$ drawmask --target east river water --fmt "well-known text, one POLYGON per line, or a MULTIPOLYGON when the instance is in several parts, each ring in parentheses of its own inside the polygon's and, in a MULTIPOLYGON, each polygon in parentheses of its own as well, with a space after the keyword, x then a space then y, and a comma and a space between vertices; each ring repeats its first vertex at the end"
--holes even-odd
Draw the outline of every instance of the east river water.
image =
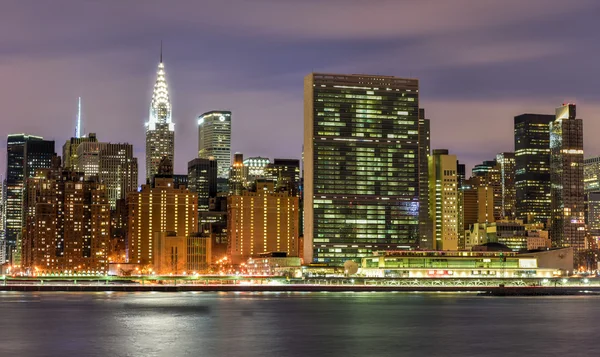
POLYGON ((0 356, 259 356, 549 356, 600 356, 600 297, 479 297, 472 294, 357 293, 25 293, 0 292, 0 356))

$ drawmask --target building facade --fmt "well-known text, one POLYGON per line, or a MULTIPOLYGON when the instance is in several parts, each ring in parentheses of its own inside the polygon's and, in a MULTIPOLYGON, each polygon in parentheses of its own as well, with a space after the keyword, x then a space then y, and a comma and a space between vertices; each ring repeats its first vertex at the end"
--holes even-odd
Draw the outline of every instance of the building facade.
POLYGON ((137 158, 133 157, 133 146, 130 144, 95 142, 83 142, 78 145, 76 154, 72 159, 72 166, 75 171, 84 173, 86 178, 97 177, 99 181, 106 186, 109 201, 111 209, 115 209, 118 200, 126 198, 128 193, 137 190, 138 184, 138 167, 137 158))
POLYGON ((5 208, 6 225, 5 245, 7 250, 6 254, 7 258, 12 258, 13 264, 20 265, 21 261, 21 242, 22 232, 25 222, 25 215, 23 209, 27 179, 35 176, 37 170, 51 168, 56 162, 57 158, 54 147, 54 141, 45 140, 41 137, 37 136, 22 134, 8 135, 7 146, 7 162, 5 208))
POLYGON ((208 211, 210 199, 212 197, 216 197, 217 191, 217 162, 213 157, 212 159, 196 158, 188 163, 188 189, 192 192, 197 194, 198 198, 198 211, 208 211))
POLYGON ((502 202, 501 219, 506 219, 511 220, 515 218, 516 193, 515 180, 515 152, 504 152, 497 154, 496 159, 500 171, 501 193, 502 202))
POLYGON ((514 118, 515 148, 515 158, 516 218, 522 220, 526 223, 542 223, 547 224, 550 217, 551 206, 550 189, 550 124, 554 119, 554 115, 534 114, 522 114, 514 118))
POLYGON ((271 180, 275 183, 275 189, 278 191, 289 191, 292 195, 299 196, 300 194, 300 161, 297 159, 281 159, 275 158, 272 163, 265 168, 265 175, 266 179, 271 180))
POLYGON ((550 162, 551 180, 551 202, 552 211, 550 231, 550 237, 555 247, 573 247, 576 259, 578 254, 586 248, 584 180, 583 121, 576 118, 576 106, 572 104, 566 104, 556 109, 556 118, 550 125, 550 140, 551 158, 550 162))
POLYGON ((91 133, 87 136, 79 137, 73 137, 66 141, 62 149, 62 165, 65 170, 75 170, 75 164, 77 160, 77 149, 81 143, 88 142, 94 143, 98 141, 95 133, 91 133))
POLYGON ((600 192, 590 192, 586 194, 587 203, 586 218, 586 223, 590 237, 598 244, 600 241, 600 192))
POLYGON ((156 178, 153 185, 142 185, 140 192, 131 192, 128 196, 128 215, 127 256, 128 262, 145 265, 153 265, 153 247, 155 243, 155 235, 164 232, 175 232, 176 236, 186 237, 192 233, 197 232, 198 228, 197 220, 198 214, 197 201, 197 195, 182 186, 175 188, 173 178, 156 178))
POLYGON ((369 255, 373 250, 391 248, 396 249, 416 247, 419 241, 419 114, 418 80, 384 76, 323 74, 313 73, 304 78, 304 162, 303 166, 304 236, 304 263, 321 262, 341 265, 348 260, 360 261, 361 257, 369 255))
POLYGON ((248 182, 254 181, 258 179, 266 179, 266 170, 267 166, 271 163, 269 158, 259 157, 250 157, 243 160, 243 164, 248 170, 248 182))
POLYGON ((419 199, 419 248, 422 249, 432 250, 434 245, 433 238, 433 231, 432 222, 429 217, 429 158, 431 153, 430 144, 430 120, 425 118, 425 110, 420 107, 419 112, 419 199))
POLYGON ((23 240, 23 267, 31 273, 70 273, 105 274, 108 270, 108 256, 110 233, 110 208, 108 200, 106 186, 95 180, 85 180, 82 174, 68 171, 60 173, 50 170, 42 170, 36 177, 28 179, 25 207, 26 211, 26 222, 23 240))
POLYGON ((600 157, 594 157, 590 158, 584 159, 584 189, 585 193, 596 192, 600 192, 600 157))
POLYGON ((161 54, 160 62, 158 66, 157 77, 154 88, 149 113, 149 119, 146 125, 146 178, 147 182, 151 182, 152 177, 157 174, 161 160, 165 157, 174 163, 175 136, 174 129, 174 124, 172 120, 172 110, 166 78, 165 68, 162 59, 162 49, 161 54))
POLYGON ((458 195, 457 162, 456 155, 450 155, 448 150, 442 149, 434 150, 429 159, 429 184, 430 190, 429 197, 430 219, 432 223, 434 241, 433 250, 458 250, 458 233, 459 229, 458 225, 459 221, 458 216, 458 195))
POLYGON ((209 111, 198 116, 198 158, 208 158, 213 157, 217 162, 217 178, 228 179, 231 162, 231 111, 209 111))
POLYGON ((288 192, 276 192, 273 182, 258 180, 255 192, 245 190, 239 195, 229 195, 227 204, 228 214, 228 254, 234 264, 239 264, 260 253, 273 252, 286 252, 290 256, 296 256, 298 252, 298 207, 299 199, 288 192))
POLYGON ((230 170, 228 182, 229 194, 240 195, 243 190, 248 186, 248 167, 244 164, 243 153, 235 153, 233 158, 233 162, 230 170))
POLYGON ((481 164, 474 166, 472 170, 472 184, 476 186, 490 188, 493 192, 493 200, 494 204, 493 208, 494 212, 494 219, 498 220, 502 219, 504 209, 503 204, 502 177, 500 164, 495 160, 491 160, 489 161, 485 161, 481 164))

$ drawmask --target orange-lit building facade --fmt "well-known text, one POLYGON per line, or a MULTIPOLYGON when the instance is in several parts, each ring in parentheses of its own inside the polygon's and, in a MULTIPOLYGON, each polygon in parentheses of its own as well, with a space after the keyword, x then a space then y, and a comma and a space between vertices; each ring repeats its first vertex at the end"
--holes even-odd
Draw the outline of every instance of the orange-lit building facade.
POLYGON ((84 180, 83 174, 66 171, 60 173, 49 170, 43 170, 36 177, 28 179, 25 204, 25 226, 23 232, 23 268, 31 273, 74 273, 105 274, 108 268, 108 253, 110 233, 110 206, 105 185, 93 180, 84 180))
POLYGON ((153 254, 156 234, 162 232, 174 232, 178 236, 186 237, 198 231, 197 216, 197 195, 181 185, 176 189, 172 178, 160 178, 156 177, 153 185, 142 185, 141 191, 128 194, 128 222, 127 245, 127 259, 129 263, 153 265, 153 254))
POLYGON ((228 254, 231 258, 233 264, 238 264, 258 254, 268 252, 287 252, 289 256, 298 256, 298 239, 299 235, 298 224, 298 197, 293 195, 286 191, 282 192, 275 192, 274 183, 267 181, 258 181, 256 185, 256 191, 244 191, 239 195, 228 196, 228 254))

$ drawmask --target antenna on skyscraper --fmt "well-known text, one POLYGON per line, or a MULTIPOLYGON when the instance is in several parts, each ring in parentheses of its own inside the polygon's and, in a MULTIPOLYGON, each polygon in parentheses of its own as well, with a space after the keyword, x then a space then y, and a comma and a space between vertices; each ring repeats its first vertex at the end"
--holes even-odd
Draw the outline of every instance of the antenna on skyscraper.
POLYGON ((80 138, 81 136, 81 97, 78 97, 78 106, 77 119, 75 131, 75 136, 76 138, 80 138))

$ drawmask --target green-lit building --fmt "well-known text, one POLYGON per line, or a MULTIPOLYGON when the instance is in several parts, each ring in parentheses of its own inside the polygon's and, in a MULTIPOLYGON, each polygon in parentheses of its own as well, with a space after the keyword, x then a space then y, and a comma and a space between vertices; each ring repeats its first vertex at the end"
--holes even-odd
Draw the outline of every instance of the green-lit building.
POLYGON ((362 259, 359 275, 370 277, 405 278, 477 278, 550 277, 562 274, 561 270, 567 270, 572 266, 573 256, 572 249, 566 249, 519 254, 514 252, 490 251, 457 251, 451 252, 443 251, 392 251, 376 252, 371 256, 362 259))
POLYGON ((323 74, 313 73, 305 77, 304 88, 305 108, 304 137, 304 263, 314 262, 340 264, 347 260, 359 260, 377 250, 414 248, 419 243, 419 109, 418 80, 384 76, 323 74))

